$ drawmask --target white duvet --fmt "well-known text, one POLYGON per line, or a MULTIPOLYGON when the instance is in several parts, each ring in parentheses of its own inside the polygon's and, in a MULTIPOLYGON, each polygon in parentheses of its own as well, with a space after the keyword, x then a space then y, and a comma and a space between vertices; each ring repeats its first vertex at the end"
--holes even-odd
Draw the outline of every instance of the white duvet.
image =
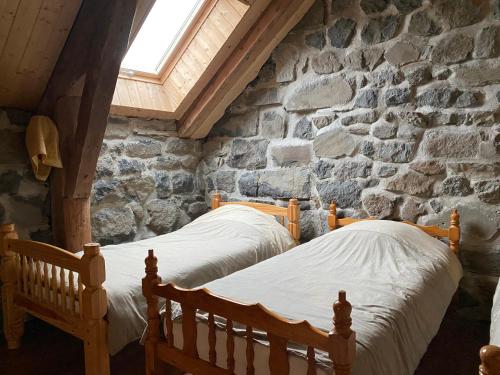
POLYGON ((500 346, 500 281, 497 286, 493 300, 492 314, 491 318, 490 335, 490 344, 500 346))
MULTIPOLYGON (((247 303, 259 303, 289 319, 306 320, 326 332, 332 329, 332 305, 341 289, 346 290, 348 299, 353 305, 352 320, 357 336, 357 351, 354 374, 361 375, 400 375, 413 374, 430 341, 438 331, 441 321, 462 276, 462 269, 458 259, 445 244, 414 227, 405 224, 385 221, 364 221, 334 231, 288 252, 226 277, 203 285, 216 294, 247 303)), ((260 375, 268 374, 266 337, 262 335, 257 338, 263 345, 256 345, 256 372, 260 375)), ((306 374, 306 361, 299 357, 305 353, 294 348, 296 356, 291 356, 291 374, 306 374)), ((241 351, 237 356, 237 374, 245 374, 245 348, 243 340, 239 339, 235 346, 241 351)), ((207 358, 206 329, 198 335, 198 349, 202 358, 207 358)), ((319 369, 332 366, 325 353, 318 352, 316 356, 319 369)), ((175 322, 176 346, 181 344, 180 324, 175 322)), ((218 332, 219 345, 223 349, 223 332, 218 332)), ((223 367, 225 356, 220 355, 218 361, 223 367)))
POLYGON ((271 216, 249 207, 234 205, 228 205, 212 211, 191 222, 178 231, 148 239, 130 243, 106 246, 102 248, 106 269, 106 280, 104 284, 108 298, 109 348, 111 354, 115 354, 130 342, 140 338, 146 325, 146 303, 141 291, 141 279, 145 276, 144 263, 148 249, 154 249, 158 260, 159 274, 164 282, 172 281, 183 287, 192 288, 225 276, 288 250, 296 244, 288 231, 271 216))

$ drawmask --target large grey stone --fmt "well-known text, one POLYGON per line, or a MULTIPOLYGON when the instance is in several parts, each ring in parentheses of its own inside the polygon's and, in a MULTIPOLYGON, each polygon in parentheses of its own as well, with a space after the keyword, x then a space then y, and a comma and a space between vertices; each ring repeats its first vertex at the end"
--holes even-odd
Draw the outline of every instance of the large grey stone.
POLYGON ((489 58, 494 57, 499 55, 500 49, 500 32, 498 27, 493 26, 489 26, 484 28, 476 35, 475 41, 474 58, 489 58))
POLYGON ((413 195, 420 195, 429 193, 434 183, 434 179, 431 177, 410 170, 403 174, 395 176, 387 182, 385 186, 387 190, 402 192, 413 195))
POLYGON ((178 172, 171 175, 172 191, 174 193, 192 193, 194 189, 194 182, 193 175, 188 173, 182 172, 178 172))
POLYGON ((398 168, 394 166, 390 165, 382 165, 377 169, 376 174, 379 177, 384 177, 382 178, 390 177, 396 174, 398 170, 398 168))
POLYGON ((345 18, 340 18, 332 27, 328 29, 328 36, 330 40, 331 45, 336 48, 346 48, 349 44, 353 37, 355 33, 356 27, 356 23, 353 19, 345 18))
POLYGON ((372 124, 361 123, 357 123, 359 124, 354 124, 349 126, 347 129, 349 133, 356 135, 367 135, 370 133, 371 125, 372 124))
POLYGON ((368 23, 364 27, 361 33, 361 37, 362 41, 366 44, 375 44, 387 41, 393 38, 397 33, 399 29, 400 23, 400 17, 395 15, 390 15, 388 16, 383 16, 369 19, 368 23))
POLYGON ((271 110, 261 113, 260 124, 260 134, 263 138, 267 139, 278 138, 283 138, 285 135, 285 121, 283 116, 279 112, 271 110))
POLYGON ((319 31, 312 33, 305 36, 305 44, 311 47, 321 50, 325 47, 326 43, 326 39, 324 31, 319 31))
POLYGON ((300 233, 301 241, 305 242, 313 239, 321 235, 321 225, 319 216, 318 211, 312 210, 307 210, 305 211, 301 211, 300 216, 300 233))
POLYGON ((399 67, 418 60, 420 53, 418 49, 413 45, 409 43, 405 42, 397 42, 385 52, 385 58, 392 66, 399 67))
POLYGON ((487 180, 477 181, 473 184, 473 188, 475 193, 478 197, 482 201, 487 203, 496 204, 500 203, 500 180, 497 179, 493 180, 487 180))
POLYGON ((169 170, 167 171, 179 169, 181 166, 181 160, 178 156, 172 155, 167 154, 159 157, 150 164, 150 166, 159 170, 169 170))
POLYGON ((422 5, 422 0, 392 0, 392 2, 396 7, 400 13, 401 14, 407 14, 418 8, 422 5))
POLYGON ((311 66, 314 72, 318 74, 329 74, 340 71, 343 67, 341 61, 334 52, 330 51, 325 51, 314 56, 311 60, 311 66))
POLYGON ((336 117, 336 115, 332 114, 334 115, 324 115, 316 116, 311 119, 313 124, 317 129, 321 129, 329 125, 333 122, 336 117))
POLYGON ((398 126, 392 123, 387 122, 384 120, 382 120, 372 125, 371 130, 371 134, 375 137, 381 139, 388 139, 392 138, 396 135, 398 130, 398 126))
POLYGON ((461 27, 469 25, 479 20, 481 13, 481 6, 478 6, 477 2, 473 0, 440 0, 436 2, 435 7, 439 15, 448 23, 451 28, 461 27))
POLYGON ((226 192, 231 193, 235 191, 236 183, 236 171, 217 171, 207 177, 209 178, 207 180, 208 190, 211 191, 217 190, 226 192))
POLYGON ((333 170, 333 176, 340 180, 347 180, 357 178, 366 178, 371 174, 372 164, 369 160, 355 159, 350 159, 346 158, 340 160, 335 166, 333 170))
POLYGON ((312 149, 311 144, 297 144, 284 144, 276 145, 272 146, 271 151, 271 155, 276 165, 283 167, 291 167, 304 166, 308 165, 311 161, 312 157, 312 149))
POLYGON ((98 204, 104 202, 116 204, 124 203, 125 200, 122 189, 120 187, 120 182, 117 180, 98 180, 93 183, 92 189, 92 204, 98 204))
POLYGON ((403 68, 404 75, 406 79, 411 86, 415 86, 424 84, 428 82, 432 79, 431 70, 430 66, 427 64, 422 64, 416 63, 418 64, 412 64, 407 66, 403 68))
POLYGON ((455 196, 465 196, 469 195, 472 191, 469 180, 463 176, 451 176, 447 178, 442 182, 442 190, 443 194, 455 196))
POLYGON ((374 123, 378 118, 378 112, 370 110, 367 111, 361 110, 359 111, 353 111, 349 113, 345 116, 341 118, 341 124, 345 126, 349 126, 358 123, 374 123))
POLYGON ((312 123, 307 117, 303 117, 295 126, 293 136, 296 138, 311 140, 313 139, 316 133, 312 125, 312 123))
POLYGON ((386 69, 376 71, 371 74, 371 78, 372 82, 375 87, 381 88, 387 85, 397 85, 404 81, 404 77, 402 73, 398 70, 386 69))
POLYGON ((376 108, 378 105, 378 96, 379 90, 375 89, 366 89, 359 91, 359 92, 355 99, 355 105, 356 107, 365 108, 376 108))
POLYGON ((465 108, 476 107, 481 105, 483 96, 481 92, 475 91, 464 91, 457 97, 455 105, 458 108, 465 108))
POLYGON ((333 168, 335 167, 335 163, 333 161, 321 159, 314 165, 313 171, 316 176, 320 179, 330 178, 332 174, 333 168))
POLYGON ((421 147, 423 154, 429 157, 466 158, 472 158, 477 155, 479 147, 479 135, 477 132, 468 130, 461 131, 446 129, 432 129, 425 132, 421 147))
POLYGON ((344 67, 350 70, 360 71, 361 69, 362 71, 365 66, 365 60, 363 55, 363 51, 359 49, 355 49, 357 50, 352 51, 345 56, 343 60, 343 63, 344 67))
POLYGON ((158 198, 168 198, 172 195, 172 190, 170 176, 166 173, 162 171, 155 174, 155 184, 158 198))
POLYGON ((367 49, 363 51, 363 57, 367 66, 368 66, 369 70, 372 71, 381 63, 384 52, 385 51, 381 48, 377 46, 378 47, 372 47, 367 49))
POLYGON ((369 193, 367 194, 363 194, 362 199, 363 208, 366 210, 370 217, 381 219, 391 216, 394 209, 396 198, 386 193, 369 193))
POLYGON ((344 79, 336 77, 319 77, 319 78, 304 80, 290 90, 284 101, 285 108, 290 111, 297 111, 331 107, 348 103, 351 99, 353 95, 353 91, 349 84, 344 79))
POLYGON ((294 81, 296 77, 296 68, 299 58, 299 53, 298 49, 294 45, 287 43, 280 43, 277 48, 273 51, 272 58, 276 65, 276 82, 287 82, 294 81))
POLYGON ((478 178, 483 179, 492 178, 500 175, 500 163, 496 162, 451 162, 451 161, 447 163, 447 167, 452 173, 457 174, 461 174, 473 179, 477 179, 478 178))
POLYGON ((324 209, 327 208, 331 202, 335 202, 339 208, 357 208, 361 207, 361 196, 362 188, 356 180, 340 181, 336 180, 332 181, 328 180, 324 180, 317 183, 317 189, 324 209))
POLYGON ((120 174, 124 175, 133 174, 141 174, 142 171, 145 170, 145 165, 144 163, 137 160, 131 159, 121 159, 119 160, 118 161, 118 167, 120 174))
POLYGON ((235 139, 232 144, 230 154, 227 163, 230 167, 244 169, 261 169, 266 167, 267 161, 266 152, 269 141, 267 140, 251 140, 251 141, 239 139, 235 139))
POLYGON ((337 158, 344 155, 348 156, 352 154, 356 146, 356 141, 348 132, 341 128, 335 128, 317 136, 314 140, 313 145, 314 151, 317 157, 337 158))
POLYGON ((296 198, 305 199, 310 198, 310 191, 311 187, 309 170, 305 168, 294 169, 276 170, 270 170, 246 173, 242 175, 238 183, 241 195, 278 198, 296 198))
POLYGON ((172 202, 168 200, 155 199, 147 203, 146 206, 149 216, 148 227, 152 229, 157 234, 162 234, 170 232, 178 228, 178 223, 183 219, 182 216, 188 216, 183 212, 172 202))
POLYGON ((16 194, 19 188, 22 178, 16 171, 10 170, 6 172, 1 174, 0 175, 0 194, 6 193, 11 195, 16 194))
POLYGON ((454 69, 455 73, 450 79, 456 85, 465 87, 476 86, 482 86, 500 82, 500 59, 490 59, 486 60, 477 60, 456 66, 454 69))
POLYGON ((126 143, 124 146, 125 154, 130 157, 146 158, 150 158, 161 155, 162 151, 160 142, 148 139, 141 139, 136 142, 126 143))
POLYGON ((254 89, 255 88, 247 89, 246 95, 246 100, 249 105, 258 106, 265 106, 275 104, 281 104, 281 98, 278 92, 278 89, 274 87, 266 88, 268 87, 264 87, 260 88, 254 89))
POLYGON ((378 13, 383 11, 387 8, 391 1, 387 0, 361 0, 360 5, 363 11, 367 14, 378 13))
POLYGON ((440 108, 447 108, 451 106, 455 98, 455 91, 447 87, 443 87, 437 88, 430 89, 424 92, 417 97, 417 102, 418 106, 428 106, 440 108))
POLYGON ((445 172, 445 165, 441 161, 437 160, 417 160, 419 161, 414 161, 409 165, 411 169, 426 175, 437 175, 441 174, 445 172))
POLYGON ((165 141, 165 152, 178 155, 197 154, 201 153, 201 145, 200 141, 196 140, 183 139, 177 138, 170 138, 165 141))
POLYGON ((423 10, 424 11, 415 12, 411 17, 408 29, 409 32, 420 36, 431 36, 439 34, 441 31, 441 27, 437 21, 429 11, 423 10))
POLYGON ((244 137, 249 137, 257 135, 258 114, 257 111, 250 111, 248 113, 236 116, 226 115, 220 120, 212 130, 210 135, 213 136, 244 137))
POLYGON ((104 208, 98 211, 93 215, 92 226, 92 237, 102 245, 120 243, 129 241, 134 238, 136 230, 136 225, 134 215, 131 209, 127 207, 118 207, 114 208, 104 208))
POLYGON ((473 48, 473 42, 472 38, 464 34, 454 34, 442 38, 433 49, 431 55, 431 60, 435 63, 447 64, 456 63, 466 60, 473 48))
POLYGON ((385 96, 385 102, 387 106, 396 106, 407 103, 410 101, 411 97, 411 91, 407 88, 391 88, 386 91, 385 96))
POLYGON ((418 200, 413 197, 409 196, 404 201, 402 205, 401 204, 400 215, 402 220, 408 221, 416 223, 419 216, 425 213, 422 201, 418 200))

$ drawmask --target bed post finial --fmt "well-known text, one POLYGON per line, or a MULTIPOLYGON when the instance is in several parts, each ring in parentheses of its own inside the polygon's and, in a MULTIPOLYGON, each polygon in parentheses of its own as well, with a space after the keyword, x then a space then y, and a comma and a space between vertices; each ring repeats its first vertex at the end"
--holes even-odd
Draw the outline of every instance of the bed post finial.
POLYGON ((158 303, 158 297, 153 292, 152 287, 161 283, 161 279, 158 275, 158 260, 154 254, 154 250, 150 249, 145 260, 145 271, 146 275, 142 280, 142 290, 147 302, 147 309, 148 325, 145 343, 146 351, 146 374, 149 375, 157 373, 155 368, 158 366, 157 355, 157 346, 160 339, 160 319, 158 303))
POLYGON ((329 206, 328 218, 327 219, 328 226, 330 230, 335 230, 337 226, 337 209, 336 202, 334 201, 332 201, 329 206))
POLYGON ((213 195, 211 201, 211 208, 214 209, 219 208, 222 200, 221 195, 217 190, 213 195))
POLYGON ((300 239, 300 209, 298 199, 293 198, 289 200, 287 215, 288 217, 288 229, 294 240, 298 243, 300 239))
POLYGON ((355 358, 356 350, 356 334, 351 328, 352 321, 351 317, 352 307, 346 298, 346 292, 342 289, 339 293, 339 299, 333 305, 334 314, 333 319, 333 331, 329 333, 330 345, 329 356, 333 363, 334 370, 336 375, 351 375, 352 367, 355 358))
POLYGON ((450 224, 448 233, 449 243, 449 249, 455 253, 458 253, 459 248, 460 236, 460 216, 457 209, 453 209, 450 216, 450 224))
POLYGON ((495 375, 500 373, 500 347, 492 345, 488 345, 482 347, 480 351, 481 364, 479 367, 479 375, 495 375))
POLYGON ((24 332, 24 313, 14 304, 14 292, 17 286, 16 263, 16 254, 8 248, 7 240, 19 238, 14 224, 2 224, 0 227, 0 257, 1 261, 0 268, 0 279, 2 283, 1 293, 2 297, 3 329, 7 344, 8 349, 19 349, 21 342, 21 338, 24 332))

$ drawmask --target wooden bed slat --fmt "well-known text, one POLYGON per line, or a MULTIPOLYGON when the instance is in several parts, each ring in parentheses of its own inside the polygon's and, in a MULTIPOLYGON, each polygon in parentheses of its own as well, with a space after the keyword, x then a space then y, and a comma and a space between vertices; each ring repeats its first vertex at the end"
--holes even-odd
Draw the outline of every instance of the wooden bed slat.
POLYGON ((208 319, 208 325, 209 331, 208 335, 209 353, 209 359, 210 363, 212 366, 216 366, 217 357, 216 348, 216 338, 214 314, 210 313, 209 312, 208 319))
POLYGON ((281 337, 268 333, 268 339, 270 344, 269 367, 271 375, 289 375, 289 367, 287 347, 287 340, 281 337))
POLYGON ((308 346, 307 351, 307 360, 308 364, 307 375, 316 375, 316 370, 315 353, 314 348, 310 346, 308 346))
POLYGON ((184 304, 181 304, 182 308, 182 317, 183 345, 183 350, 186 354, 195 358, 198 358, 197 343, 197 338, 196 315, 196 309, 193 308, 184 304))
POLYGON ((233 324, 232 320, 228 319, 226 323, 226 331, 227 341, 226 345, 227 349, 227 369, 232 373, 234 373, 235 366, 234 351, 234 341, 233 324))
POLYGON ((247 375, 253 375, 255 374, 254 363, 254 348, 253 335, 253 331, 251 326, 247 326, 246 331, 246 356, 247 364, 246 371, 247 375))
POLYGON ((172 311, 171 302, 170 300, 166 300, 166 306, 165 304, 166 311, 165 315, 167 332, 167 342, 169 346, 173 346, 174 341, 173 330, 172 311))

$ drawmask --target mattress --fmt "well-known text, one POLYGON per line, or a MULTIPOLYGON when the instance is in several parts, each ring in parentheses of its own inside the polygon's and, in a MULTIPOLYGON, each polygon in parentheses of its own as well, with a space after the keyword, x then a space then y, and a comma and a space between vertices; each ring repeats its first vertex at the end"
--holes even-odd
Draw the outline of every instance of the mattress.
MULTIPOLYGON (((346 290, 348 299, 353 305, 352 318, 357 337, 357 352, 353 373, 360 375, 398 375, 413 374, 428 345, 437 332, 443 317, 462 276, 462 268, 456 255, 452 253, 444 243, 407 224, 384 221, 363 221, 341 228, 298 247, 288 252, 226 277, 203 285, 215 294, 246 303, 260 303, 288 319, 297 320, 307 320, 313 325, 326 332, 332 329, 332 305, 340 289, 346 290)), ((268 343, 264 333, 254 332, 257 342, 255 351, 261 353, 256 360, 256 374, 267 374, 268 343)), ((293 356, 291 374, 303 374, 306 367, 304 347, 288 347, 293 356)), ((207 331, 202 313, 197 315, 201 332, 198 337, 198 350, 202 358, 208 358, 207 331)), ((242 338, 238 338, 236 358, 237 374, 245 374, 245 346, 242 338)), ((320 375, 332 368, 326 353, 316 352, 316 360, 320 375)), ((175 345, 179 347, 182 340, 178 318, 175 322, 175 345)), ((216 333, 220 339, 218 345, 224 345, 223 331, 216 333)))
POLYGON ((101 249, 106 263, 106 280, 104 284, 108 296, 109 350, 112 355, 116 353, 129 343, 140 338, 146 326, 146 302, 142 294, 141 281, 145 274, 144 263, 148 249, 154 249, 159 262, 159 275, 164 282, 172 281, 183 287, 192 288, 233 273, 288 250, 296 245, 287 229, 278 223, 274 217, 263 213, 253 208, 235 205, 227 205, 212 211, 202 216, 175 232, 136 242, 106 246, 101 249))
POLYGON ((490 344, 500 346, 500 282, 499 282, 496 289, 493 300, 493 304, 491 317, 490 336, 490 344))

